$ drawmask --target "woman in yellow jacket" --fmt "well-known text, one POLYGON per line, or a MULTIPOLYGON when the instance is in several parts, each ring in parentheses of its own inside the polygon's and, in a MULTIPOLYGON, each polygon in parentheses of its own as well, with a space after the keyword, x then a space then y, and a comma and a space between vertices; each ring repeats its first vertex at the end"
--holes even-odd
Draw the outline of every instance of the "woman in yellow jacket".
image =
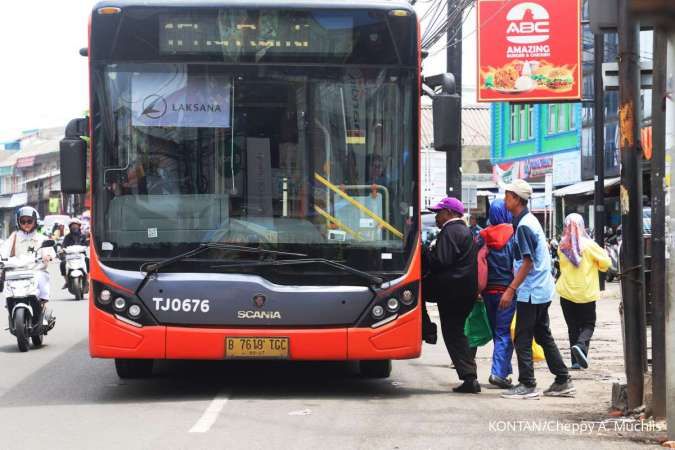
POLYGON ((572 359, 572 369, 588 368, 589 361, 588 356, 590 341, 594 331, 596 319, 596 302, 599 298, 599 278, 598 271, 606 272, 611 263, 606 251, 590 238, 586 232, 583 218, 580 214, 572 213, 565 218, 563 235, 558 250, 561 274, 556 285, 556 289, 561 298, 561 306, 568 329, 572 359))

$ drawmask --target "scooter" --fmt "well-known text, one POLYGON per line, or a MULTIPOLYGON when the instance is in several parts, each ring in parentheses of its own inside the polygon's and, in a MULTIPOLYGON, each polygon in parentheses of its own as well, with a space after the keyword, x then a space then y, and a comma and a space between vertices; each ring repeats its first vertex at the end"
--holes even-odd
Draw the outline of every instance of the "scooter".
POLYGON ((620 264, 619 255, 620 251, 621 241, 619 236, 612 236, 606 240, 605 245, 605 250, 606 250, 611 262, 610 266, 607 272, 607 281, 611 282, 618 278, 620 273, 620 264))
POLYGON ((551 273, 555 280, 557 281, 561 274, 560 269, 560 263, 558 253, 558 247, 559 245, 556 239, 551 239, 549 242, 549 247, 551 258, 551 273))
POLYGON ((70 293, 74 295, 76 300, 81 300, 88 291, 88 282, 86 258, 88 247, 81 245, 72 245, 62 249, 62 254, 66 262, 66 273, 67 287, 70 293))
MULTIPOLYGON (((12 257, 6 261, 0 262, 0 268, 4 282, 4 286, 10 333, 16 337, 19 350, 24 353, 29 350, 29 338, 35 347, 40 347, 43 343, 44 336, 55 326, 55 317, 50 310, 45 311, 40 301, 37 276, 42 261, 34 255, 24 255, 20 257, 12 257)), ((54 241, 47 240, 42 243, 42 248, 54 246, 54 241)))

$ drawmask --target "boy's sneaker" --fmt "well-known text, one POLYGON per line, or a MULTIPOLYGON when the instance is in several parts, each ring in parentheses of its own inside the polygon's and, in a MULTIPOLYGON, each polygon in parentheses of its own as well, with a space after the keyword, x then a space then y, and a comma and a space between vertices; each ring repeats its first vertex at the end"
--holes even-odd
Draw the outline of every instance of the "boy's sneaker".
POLYGON ((491 374, 489 378, 489 382, 492 386, 493 385, 502 389, 509 389, 513 387, 511 380, 507 378, 503 378, 493 374, 491 374))
POLYGON ((538 399, 540 396, 540 394, 536 387, 529 387, 522 384, 518 384, 518 385, 508 390, 501 394, 501 398, 512 399, 538 399))
POLYGON ((588 359, 586 355, 582 349, 577 345, 573 345, 571 349, 571 353, 575 356, 576 360, 581 368, 586 369, 588 368, 589 362, 588 364, 588 359))
POLYGON ((576 393, 576 389, 571 381, 567 381, 564 383, 560 383, 554 382, 548 389, 544 391, 544 396, 559 397, 574 397, 576 393))

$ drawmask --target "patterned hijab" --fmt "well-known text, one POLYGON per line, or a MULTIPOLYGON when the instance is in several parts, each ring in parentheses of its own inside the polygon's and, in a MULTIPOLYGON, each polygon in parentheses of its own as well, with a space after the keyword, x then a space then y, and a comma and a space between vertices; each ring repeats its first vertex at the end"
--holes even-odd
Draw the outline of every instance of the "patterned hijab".
POLYGON ((586 243, 585 240, 590 240, 590 236, 586 233, 584 220, 582 216, 576 213, 572 213, 567 216, 564 222, 564 227, 562 239, 559 246, 560 250, 576 268, 580 265, 583 251, 586 243))

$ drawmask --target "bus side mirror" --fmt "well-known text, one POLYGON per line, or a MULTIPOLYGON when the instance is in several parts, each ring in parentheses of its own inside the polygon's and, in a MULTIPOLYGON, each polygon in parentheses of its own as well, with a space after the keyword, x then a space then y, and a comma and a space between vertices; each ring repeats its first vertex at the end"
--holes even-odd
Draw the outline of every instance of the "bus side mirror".
POLYGON ((65 132, 65 138, 70 138, 74 139, 89 135, 89 118, 77 118, 69 121, 66 127, 65 132))
POLYGON ((457 89, 454 75, 450 73, 444 73, 439 75, 429 76, 424 79, 425 84, 429 86, 431 90, 426 90, 432 98, 433 122, 434 148, 439 151, 451 152, 460 150, 460 143, 458 137, 458 131, 461 126, 461 98, 456 91, 457 89))
POLYGON ((452 152, 460 150, 460 143, 458 139, 458 131, 461 126, 461 99, 459 95, 442 93, 434 96, 432 100, 434 148, 438 151, 452 152))
POLYGON ((61 191, 70 194, 80 194, 86 192, 86 149, 87 145, 85 141, 79 138, 72 138, 66 137, 60 141, 60 157, 61 179, 61 191))

